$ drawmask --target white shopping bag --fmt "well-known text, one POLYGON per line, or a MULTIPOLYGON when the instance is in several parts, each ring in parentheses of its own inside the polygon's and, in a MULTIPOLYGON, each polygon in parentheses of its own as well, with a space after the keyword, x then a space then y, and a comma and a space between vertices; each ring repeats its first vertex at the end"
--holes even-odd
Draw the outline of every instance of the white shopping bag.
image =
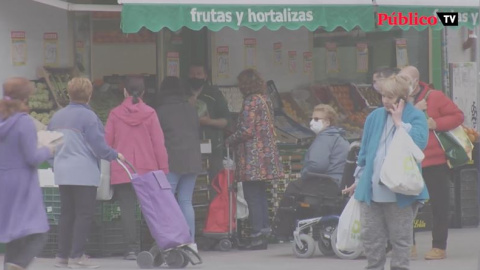
POLYGON ((419 195, 422 191, 424 187, 424 181, 418 165, 425 157, 422 151, 414 142, 410 135, 402 128, 398 128, 388 148, 387 156, 385 158, 381 171, 380 178, 381 182, 394 192, 406 195, 419 195))
POLYGON ((343 211, 339 219, 339 223, 337 229, 337 239, 336 248, 341 251, 352 252, 356 251, 362 248, 362 243, 360 237, 361 230, 360 219, 360 203, 353 197, 351 197, 348 202, 343 211))
POLYGON ((237 219, 244 219, 248 218, 249 214, 248 205, 244 197, 243 188, 242 182, 238 182, 237 191, 237 202, 236 211, 237 219))
POLYGON ((110 162, 105 160, 101 160, 100 163, 101 175, 100 184, 97 189, 97 194, 96 198, 97 200, 106 201, 111 200, 113 197, 113 188, 111 187, 110 180, 110 162))

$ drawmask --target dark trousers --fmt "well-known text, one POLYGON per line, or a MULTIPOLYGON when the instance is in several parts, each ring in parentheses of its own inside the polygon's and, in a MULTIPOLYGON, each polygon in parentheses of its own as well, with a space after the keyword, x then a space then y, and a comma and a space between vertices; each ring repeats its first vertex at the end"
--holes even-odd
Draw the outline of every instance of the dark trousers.
POLYGON ((114 185, 114 199, 118 201, 120 206, 121 214, 121 219, 125 240, 128 245, 126 252, 134 252, 139 250, 139 244, 137 238, 136 215, 136 209, 137 201, 136 194, 133 187, 131 183, 124 184, 114 185))
POLYGON ((59 250, 57 256, 64 259, 69 258, 78 258, 84 255, 86 242, 93 220, 96 204, 96 196, 97 188, 93 186, 60 185, 59 188, 60 193, 61 211, 58 229, 58 248, 59 250))
POLYGON ((432 248, 437 248, 445 250, 447 246, 449 219, 449 207, 450 183, 451 171, 446 164, 442 165, 432 166, 423 168, 423 176, 430 196, 430 200, 432 211, 433 222, 432 223, 432 248))
POLYGON ((11 263, 19 266, 23 268, 27 268, 35 257, 41 252, 45 245, 47 240, 47 235, 42 233, 40 234, 34 234, 23 237, 12 241, 6 244, 5 263, 11 263))
POLYGON ((262 232, 262 229, 269 229, 269 225, 268 204, 266 190, 266 185, 265 181, 245 181, 242 182, 244 194, 244 197, 248 205, 249 215, 249 219, 252 229, 251 235, 254 235, 262 232))

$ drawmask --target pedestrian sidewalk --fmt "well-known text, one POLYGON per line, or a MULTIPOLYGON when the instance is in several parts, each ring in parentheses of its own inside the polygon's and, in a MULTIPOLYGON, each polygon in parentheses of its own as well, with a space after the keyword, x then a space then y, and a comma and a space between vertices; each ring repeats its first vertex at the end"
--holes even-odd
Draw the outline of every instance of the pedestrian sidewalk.
MULTIPOLYGON (((235 249, 228 252, 210 251, 201 253, 204 263, 200 265, 194 266, 189 265, 187 269, 232 270, 254 270, 271 269, 280 270, 303 269, 348 270, 364 269, 366 265, 365 257, 352 261, 339 259, 335 257, 324 257, 319 251, 313 258, 307 259, 299 259, 295 257, 292 251, 292 245, 289 243, 271 244, 268 250, 260 251, 240 251, 235 249)), ((431 232, 421 232, 416 235, 419 258, 411 263, 411 270, 475 270, 479 269, 477 265, 480 252, 480 228, 466 228, 464 229, 450 229, 449 234, 449 246, 447 252, 447 259, 439 261, 427 261, 423 259, 423 255, 430 249, 431 236, 431 232)), ((126 261, 119 257, 107 258, 91 259, 102 266, 100 269, 108 270, 127 269, 139 269, 134 261, 126 261)), ((53 265, 53 259, 38 258, 29 269, 34 270, 48 270, 55 269, 53 265)), ((388 264, 386 269, 389 269, 388 264)))

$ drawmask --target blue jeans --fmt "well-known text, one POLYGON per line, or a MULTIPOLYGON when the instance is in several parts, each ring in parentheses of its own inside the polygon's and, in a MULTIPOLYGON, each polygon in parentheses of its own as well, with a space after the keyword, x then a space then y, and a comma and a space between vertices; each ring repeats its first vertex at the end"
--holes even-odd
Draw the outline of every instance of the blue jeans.
POLYGON ((257 235, 270 228, 269 220, 268 207, 268 203, 266 189, 266 185, 265 181, 246 181, 242 182, 244 194, 244 197, 248 205, 249 213, 249 219, 252 229, 251 236, 257 235))
POLYGON ((179 174, 171 172, 166 176, 172 188, 172 193, 176 194, 179 205, 187 222, 189 226, 192 239, 193 243, 195 240, 195 215, 192 203, 192 199, 196 181, 197 175, 195 174, 179 174))

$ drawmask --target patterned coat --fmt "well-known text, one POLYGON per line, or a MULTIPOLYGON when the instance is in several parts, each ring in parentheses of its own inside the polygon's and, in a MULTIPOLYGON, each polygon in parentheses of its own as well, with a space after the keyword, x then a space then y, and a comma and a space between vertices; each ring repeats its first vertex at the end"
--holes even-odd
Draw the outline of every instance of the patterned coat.
POLYGON ((226 143, 235 148, 236 160, 236 177, 237 181, 272 180, 284 177, 283 170, 275 140, 274 128, 273 109, 272 103, 267 95, 252 94, 246 97, 243 102, 243 109, 239 116, 236 131, 227 139, 226 143))

